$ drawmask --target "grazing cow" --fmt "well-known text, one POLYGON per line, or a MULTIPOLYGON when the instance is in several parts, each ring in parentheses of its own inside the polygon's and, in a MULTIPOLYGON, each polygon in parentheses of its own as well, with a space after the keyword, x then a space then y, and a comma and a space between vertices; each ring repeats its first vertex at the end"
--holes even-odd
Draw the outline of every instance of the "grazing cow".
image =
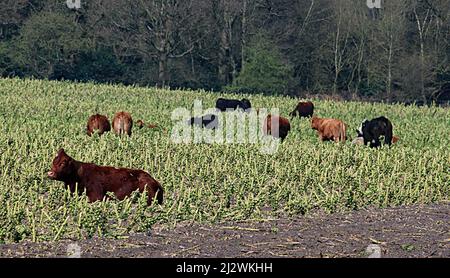
POLYGON ((383 116, 380 117, 369 120, 364 120, 361 124, 360 128, 357 130, 358 134, 358 137, 363 137, 365 146, 369 143, 370 147, 381 147, 380 136, 384 136, 384 144, 391 145, 393 141, 393 128, 392 124, 388 119, 383 116))
POLYGON ((218 126, 218 118, 216 115, 212 114, 206 114, 206 115, 199 117, 193 117, 189 120, 188 124, 193 125, 198 125, 196 126, 204 127, 210 129, 216 129, 218 126))
POLYGON ((150 205, 154 196, 161 205, 163 201, 163 188, 158 182, 147 173, 141 170, 119 168, 104 166, 99 166, 92 163, 85 163, 75 160, 66 154, 64 149, 60 149, 53 161, 51 171, 48 172, 48 177, 53 180, 63 181, 65 185, 69 188, 72 193, 75 193, 76 183, 78 186, 78 192, 79 196, 85 189, 90 203, 99 200, 103 200, 107 192, 113 192, 118 199, 121 200, 128 196, 134 191, 138 190, 142 193, 146 188, 148 195, 147 205, 150 205))
POLYGON ((306 102, 299 102, 296 107, 290 114, 291 118, 296 117, 294 116, 305 117, 311 117, 313 116, 314 106, 312 102, 308 101, 306 102))
POLYGON ((326 118, 320 118, 313 116, 311 122, 311 128, 317 130, 319 137, 321 141, 333 140, 336 142, 345 142, 347 138, 346 133, 346 127, 345 123, 340 120, 336 119, 326 118))
POLYGON ((142 129, 145 126, 149 128, 156 128, 159 126, 155 124, 147 124, 147 125, 142 121, 144 120, 138 120, 136 123, 136 125, 140 128, 138 129, 142 129))
POLYGON ((251 104, 249 100, 244 98, 245 99, 240 100, 219 98, 216 102, 216 108, 220 110, 221 111, 226 111, 227 109, 231 110, 235 110, 239 108, 246 110, 251 108, 251 104))
POLYGON ((111 130, 110 122, 106 116, 98 114, 96 114, 90 116, 87 123, 87 136, 91 136, 94 131, 94 130, 98 130, 98 134, 101 135, 105 132, 107 132, 111 130))
POLYGON ((269 114, 264 121, 263 130, 264 135, 271 135, 276 138, 281 138, 281 141, 285 141, 284 140, 287 136, 291 128, 290 125, 289 120, 283 117, 269 114), (276 131, 274 135, 271 131, 276 131), (276 133, 277 128, 278 130, 278 134, 276 134, 276 133), (271 126, 273 122, 274 126, 271 126))
POLYGON ((131 115, 127 112, 122 111, 116 113, 113 119, 112 125, 113 125, 114 132, 119 135, 126 134, 131 137, 132 131, 133 121, 131 115))

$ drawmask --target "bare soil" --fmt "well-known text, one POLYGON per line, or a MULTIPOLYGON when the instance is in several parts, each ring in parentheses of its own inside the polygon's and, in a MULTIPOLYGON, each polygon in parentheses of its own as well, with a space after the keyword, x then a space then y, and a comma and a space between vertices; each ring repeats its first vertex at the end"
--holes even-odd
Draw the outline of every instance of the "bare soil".
POLYGON ((80 248, 82 257, 367 257, 366 249, 369 244, 377 244, 381 249, 381 257, 450 257, 450 202, 438 204, 409 206, 381 209, 374 208, 347 213, 328 214, 321 212, 290 218, 269 220, 264 222, 229 222, 210 225, 190 223, 180 223, 173 230, 163 226, 156 226, 147 234, 137 234, 121 239, 94 238, 80 241, 64 240, 40 243, 25 242, 0 245, 0 257, 67 257, 67 245, 76 243, 80 248))

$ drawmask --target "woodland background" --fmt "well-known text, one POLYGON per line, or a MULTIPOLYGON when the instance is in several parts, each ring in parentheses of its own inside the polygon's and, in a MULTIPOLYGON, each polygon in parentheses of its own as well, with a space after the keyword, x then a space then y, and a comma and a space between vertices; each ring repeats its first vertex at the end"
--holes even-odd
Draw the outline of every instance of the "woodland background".
POLYGON ((65 0, 0 0, 0 76, 7 77, 17 76, 45 79, 88 81, 180 88, 185 88, 248 93, 285 94, 305 97, 317 94, 337 98, 425 104, 432 102, 444 103, 450 101, 450 0, 408 0, 382 1, 381 9, 369 9, 365 0, 122 0, 81 0, 81 9, 68 9, 65 0))

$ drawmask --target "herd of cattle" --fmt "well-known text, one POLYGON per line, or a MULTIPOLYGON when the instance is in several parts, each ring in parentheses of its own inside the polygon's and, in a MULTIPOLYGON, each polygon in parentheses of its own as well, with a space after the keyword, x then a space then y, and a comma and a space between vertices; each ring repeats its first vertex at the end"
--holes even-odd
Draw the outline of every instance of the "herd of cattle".
MULTIPOLYGON (((145 189, 148 194, 147 204, 150 205, 155 198, 160 205, 163 201, 163 186, 147 173, 141 170, 103 166, 99 166, 92 163, 86 163, 75 160, 65 153, 64 149, 60 149, 53 161, 51 171, 48 172, 48 178, 55 180, 62 181, 72 192, 80 195, 85 191, 90 202, 104 200, 107 196, 107 192, 112 192, 120 201, 128 196, 134 191, 138 190, 142 193, 145 189)), ((291 118, 298 116, 311 118, 311 128, 316 130, 321 141, 345 142, 347 138, 347 125, 338 119, 314 117, 314 106, 312 102, 308 101, 300 102, 290 114, 291 118)), ((375 147, 381 147, 380 137, 384 136, 384 143, 388 145, 396 142, 400 139, 393 135, 392 123, 386 118, 382 116, 371 120, 364 120, 357 130, 357 136, 353 143, 375 147)), ((283 141, 287 136, 291 128, 289 120, 283 116, 267 114, 263 126, 263 134, 278 137, 283 141), (272 124, 278 125, 273 129, 272 124), (272 133, 277 128, 278 132, 272 133)), ((122 111, 115 114, 112 123, 112 128, 117 135, 126 134, 131 137, 133 122, 130 113, 122 111)), ((107 117, 98 113, 89 117, 86 130, 88 137, 97 131, 100 135, 111 130, 111 125, 107 117)), ((246 99, 239 100, 219 98, 216 102, 216 108, 221 111, 227 111, 239 109, 246 111, 251 110, 251 102, 246 99)), ((212 113, 199 117, 192 117, 187 124, 216 129, 218 122, 218 117, 212 113)), ((139 119, 136 123, 139 128, 147 127, 154 128, 158 126, 154 124, 146 124, 139 119)))

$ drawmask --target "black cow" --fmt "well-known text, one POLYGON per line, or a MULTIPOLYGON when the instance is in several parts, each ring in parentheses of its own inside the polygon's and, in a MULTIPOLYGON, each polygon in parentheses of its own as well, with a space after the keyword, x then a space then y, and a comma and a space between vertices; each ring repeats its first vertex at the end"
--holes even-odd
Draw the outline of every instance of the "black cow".
POLYGON ((193 117, 189 120, 188 124, 192 125, 196 125, 202 127, 208 128, 209 129, 213 129, 217 128, 218 124, 218 118, 216 115, 212 114, 207 114, 200 117, 193 117))
POLYGON ((313 115, 314 110, 314 106, 312 102, 308 101, 306 102, 299 102, 296 107, 290 114, 291 118, 296 117, 294 116, 305 117, 312 117, 313 115))
POLYGON ((251 104, 249 100, 244 98, 245 99, 240 100, 230 99, 219 98, 216 102, 216 108, 220 110, 220 111, 233 110, 240 108, 244 110, 250 109, 251 108, 251 104))
POLYGON ((383 116, 370 120, 364 120, 361 125, 361 127, 357 130, 358 136, 364 138, 364 145, 370 143, 370 147, 381 147, 380 136, 384 136, 384 142, 390 146, 392 142, 393 138, 393 128, 392 124, 388 119, 383 116))

